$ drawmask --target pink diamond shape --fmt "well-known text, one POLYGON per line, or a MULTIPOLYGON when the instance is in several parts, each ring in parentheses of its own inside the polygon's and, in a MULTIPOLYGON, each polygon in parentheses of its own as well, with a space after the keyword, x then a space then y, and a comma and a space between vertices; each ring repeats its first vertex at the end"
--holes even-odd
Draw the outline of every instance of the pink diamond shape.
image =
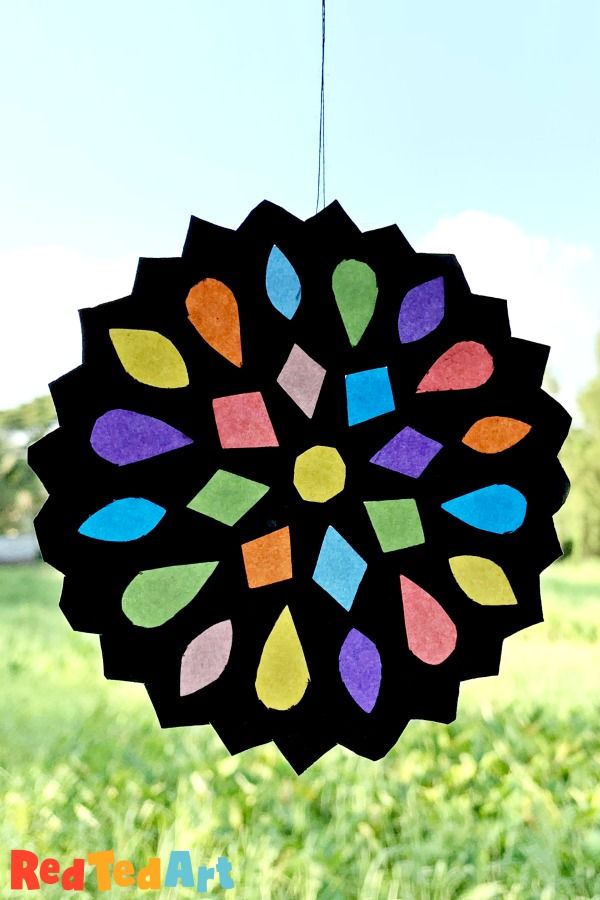
POLYGON ((277 382, 290 397, 308 417, 312 419, 325 376, 326 370, 301 349, 298 345, 294 345, 285 364, 278 377, 277 382))
POLYGON ((225 449, 268 447, 279 446, 264 400, 260 392, 250 392, 217 398, 213 399, 213 409, 221 446, 225 449))

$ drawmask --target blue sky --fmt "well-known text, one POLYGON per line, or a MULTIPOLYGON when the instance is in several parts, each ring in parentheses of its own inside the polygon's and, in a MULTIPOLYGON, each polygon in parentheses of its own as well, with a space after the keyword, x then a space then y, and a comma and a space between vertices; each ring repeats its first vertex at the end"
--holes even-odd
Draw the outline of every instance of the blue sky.
MULTIPOLYGON (((5 0, 0 3, 0 295, 4 319, 0 347, 0 406, 24 400, 78 361, 76 307, 111 299, 129 290, 136 257, 178 255, 191 213, 233 227, 265 196, 304 218, 315 212, 320 52, 320 0, 105 0, 95 3, 72 0, 5 0), (42 328, 32 337, 32 312, 42 328)), ((600 119, 599 4, 592 0, 532 0, 494 4, 468 0, 403 3, 392 0, 329 0, 327 58, 327 197, 338 198, 362 229, 396 222, 416 247, 456 253, 474 289, 508 296, 515 334, 558 343, 551 360, 570 401, 593 368, 592 335, 600 326, 600 119)))

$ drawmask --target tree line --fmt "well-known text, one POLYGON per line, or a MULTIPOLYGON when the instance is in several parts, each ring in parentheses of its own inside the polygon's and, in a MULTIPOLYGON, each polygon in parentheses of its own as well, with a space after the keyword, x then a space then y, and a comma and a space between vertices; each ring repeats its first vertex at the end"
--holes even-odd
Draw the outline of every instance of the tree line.
MULTIPOLYGON (((561 461, 571 481, 571 491, 566 504, 556 518, 558 531, 566 554, 582 558, 600 556, 600 335, 597 341, 597 372, 578 397, 580 415, 577 426, 573 427, 560 455, 561 461)), ((0 535, 14 535, 31 532, 34 518, 46 497, 46 492, 26 461, 27 447, 56 427, 56 415, 50 396, 44 396, 10 410, 0 411, 0 535)))

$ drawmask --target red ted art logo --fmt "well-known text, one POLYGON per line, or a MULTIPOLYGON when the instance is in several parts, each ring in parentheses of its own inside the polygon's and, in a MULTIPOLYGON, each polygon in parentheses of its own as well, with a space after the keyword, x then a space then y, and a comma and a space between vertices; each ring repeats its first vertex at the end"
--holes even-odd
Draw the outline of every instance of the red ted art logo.
POLYGON ((41 860, 33 851, 20 849, 11 851, 11 890, 41 890, 43 885, 55 885, 60 883, 63 891, 83 891, 90 885, 86 865, 95 869, 95 878, 98 891, 108 891, 116 887, 130 888, 135 887, 140 890, 157 890, 161 888, 195 887, 198 893, 207 893, 214 887, 229 889, 235 886, 231 873, 232 863, 225 857, 219 856, 214 866, 201 865, 194 869, 190 852, 181 850, 171 851, 163 881, 161 859, 153 856, 137 871, 132 861, 125 859, 116 859, 114 851, 110 850, 90 853, 86 857, 76 858, 63 869, 59 860, 49 857, 41 860))

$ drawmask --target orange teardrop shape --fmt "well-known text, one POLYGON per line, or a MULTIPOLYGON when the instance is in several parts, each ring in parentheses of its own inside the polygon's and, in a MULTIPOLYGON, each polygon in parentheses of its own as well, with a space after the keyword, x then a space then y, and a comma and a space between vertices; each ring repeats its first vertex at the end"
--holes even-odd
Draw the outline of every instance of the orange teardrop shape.
POLYGON ((514 445, 524 438, 531 431, 531 425, 513 418, 498 416, 489 416, 476 421, 467 432, 461 441, 469 447, 481 453, 493 454, 503 451, 514 445))
POLYGON ((213 349, 239 368, 242 364, 242 354, 238 305, 233 292, 221 281, 211 278, 206 278, 194 285, 188 293, 186 304, 189 319, 202 337, 213 349))

